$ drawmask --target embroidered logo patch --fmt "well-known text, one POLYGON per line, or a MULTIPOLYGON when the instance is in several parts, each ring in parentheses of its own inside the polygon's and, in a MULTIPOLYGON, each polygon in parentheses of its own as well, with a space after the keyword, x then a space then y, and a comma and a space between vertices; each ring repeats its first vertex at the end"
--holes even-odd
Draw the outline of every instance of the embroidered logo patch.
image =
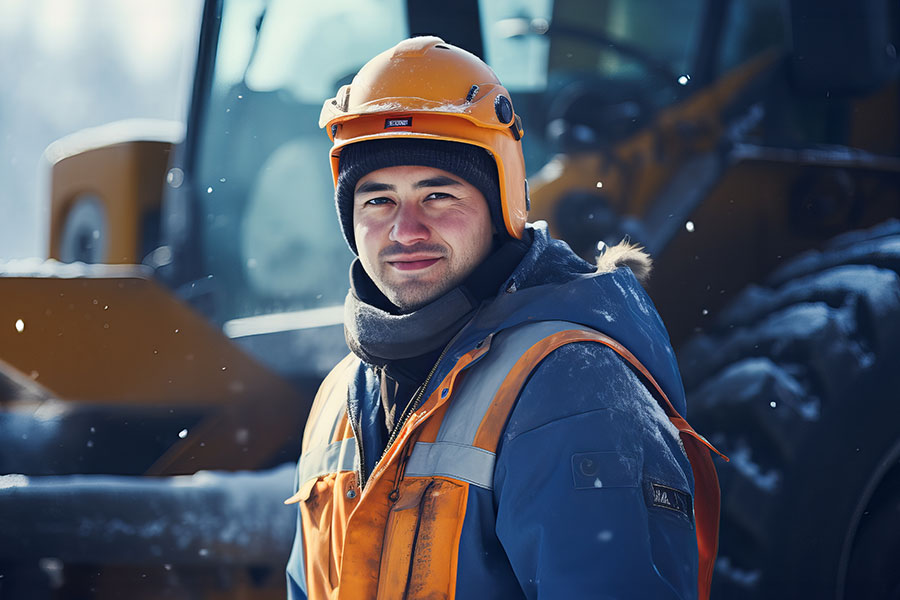
POLYGON ((385 129, 401 127, 412 127, 412 117, 400 117, 398 118, 390 118, 385 120, 385 129))
POLYGON ((691 521, 693 521, 693 516, 692 499, 690 495, 680 490, 673 488, 654 482, 650 482, 650 500, 653 506, 674 511, 680 513, 691 521))

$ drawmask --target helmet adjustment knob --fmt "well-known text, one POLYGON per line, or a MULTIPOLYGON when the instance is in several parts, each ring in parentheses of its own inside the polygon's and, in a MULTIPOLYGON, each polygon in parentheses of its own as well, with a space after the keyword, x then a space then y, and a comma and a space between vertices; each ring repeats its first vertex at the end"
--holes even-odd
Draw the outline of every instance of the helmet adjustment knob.
POLYGON ((494 104, 495 108, 495 112, 500 122, 505 125, 509 125, 513 121, 514 114, 511 102, 505 95, 498 95, 495 100, 494 104))

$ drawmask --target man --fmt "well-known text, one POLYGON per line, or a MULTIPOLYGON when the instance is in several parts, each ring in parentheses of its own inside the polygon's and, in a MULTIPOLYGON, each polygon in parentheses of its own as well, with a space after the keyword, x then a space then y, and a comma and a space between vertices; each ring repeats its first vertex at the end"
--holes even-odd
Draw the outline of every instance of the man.
POLYGON ((323 382, 306 426, 294 502, 299 504, 298 530, 287 573, 291 598, 694 598, 706 596, 715 550, 718 490, 707 449, 677 413, 686 409, 677 366, 662 323, 631 270, 645 272, 650 264, 642 253, 621 245, 606 252, 599 268, 583 261, 538 225, 526 227, 527 193, 521 145, 522 127, 506 91, 489 68, 475 56, 431 36, 407 40, 373 59, 324 106, 320 122, 335 142, 331 154, 338 217, 350 248, 356 253, 345 311, 346 337, 352 352, 323 382))

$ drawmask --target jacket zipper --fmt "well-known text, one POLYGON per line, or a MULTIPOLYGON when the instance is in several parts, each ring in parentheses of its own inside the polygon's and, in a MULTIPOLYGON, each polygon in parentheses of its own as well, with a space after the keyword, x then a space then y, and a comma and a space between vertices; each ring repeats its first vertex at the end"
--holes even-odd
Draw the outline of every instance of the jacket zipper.
POLYGON ((361 492, 365 484, 367 475, 365 466, 366 464, 361 435, 356 421, 352 416, 350 409, 350 399, 348 393, 347 404, 347 410, 348 420, 356 442, 356 445, 359 459, 358 484, 361 492))
MULTIPOLYGON (((418 408, 430 381, 448 350, 451 344, 449 343, 443 350, 428 374, 425 380, 417 390, 412 400, 409 402, 401 415, 401 418, 395 425, 383 452, 378 462, 382 461, 411 416, 418 408)), ((398 466, 397 477, 392 490, 389 495, 390 502, 396 502, 399 497, 399 488, 405 469, 406 463, 411 453, 411 447, 406 447, 403 452, 398 466)))
MULTIPOLYGON (((399 421, 395 425, 380 457, 375 464, 379 464, 384 458, 411 416, 418 408, 429 383, 441 362, 455 339, 453 339, 444 348, 428 374, 424 382, 417 390, 413 398, 404 410, 399 421)), ((350 423, 356 442, 360 462, 359 475, 359 486, 360 490, 364 489, 368 476, 366 472, 364 451, 362 441, 356 420, 350 418, 350 423)), ((348 415, 349 413, 349 396, 348 398, 348 415)))
POLYGON ((424 395, 424 393, 439 365, 448 351, 451 344, 448 344, 442 351, 438 358, 432 367, 425 380, 417 390, 412 400, 407 405, 403 412, 399 421, 395 424, 384 450, 378 462, 382 460, 398 437, 403 428, 411 416, 418 408, 424 395))

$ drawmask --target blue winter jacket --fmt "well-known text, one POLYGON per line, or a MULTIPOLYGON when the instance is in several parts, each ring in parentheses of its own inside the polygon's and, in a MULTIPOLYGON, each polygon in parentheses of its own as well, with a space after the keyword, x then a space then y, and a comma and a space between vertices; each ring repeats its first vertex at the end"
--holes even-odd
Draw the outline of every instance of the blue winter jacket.
POLYGON ((692 469, 676 431, 633 366, 606 345, 590 342, 568 343, 551 352, 527 378, 493 448, 445 440, 449 424, 474 419, 484 427, 481 413, 468 417, 453 407, 480 401, 472 382, 506 351, 503 340, 528 322, 563 321, 602 332, 622 344, 646 367, 679 414, 685 415, 684 393, 668 335, 650 300, 627 266, 600 275, 561 242, 551 239, 544 226, 533 226, 531 248, 494 300, 484 305, 451 343, 430 381, 422 407, 384 456, 362 490, 358 486, 360 424, 346 416, 371 413, 379 401, 379 384, 372 370, 353 356, 343 361, 322 385, 305 433, 297 480, 298 531, 287 571, 290 598, 444 597, 471 598, 697 598, 698 549, 694 522, 692 469))

